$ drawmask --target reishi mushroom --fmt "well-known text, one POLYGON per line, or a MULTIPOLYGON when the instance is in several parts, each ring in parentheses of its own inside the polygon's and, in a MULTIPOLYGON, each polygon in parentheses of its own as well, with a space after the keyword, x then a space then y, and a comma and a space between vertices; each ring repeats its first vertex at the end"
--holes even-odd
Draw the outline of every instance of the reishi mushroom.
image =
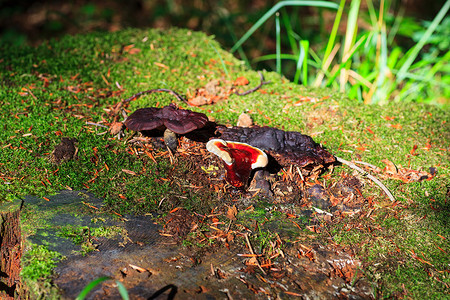
POLYGON ((176 134, 185 134, 197 129, 204 127, 208 122, 208 118, 205 114, 183 109, 178 109, 174 104, 160 108, 153 107, 147 108, 140 108, 130 115, 124 123, 128 129, 136 131, 146 131, 156 129, 164 130, 164 141, 169 148, 174 151, 177 147, 177 139, 176 134))
POLYGON ((206 145, 206 149, 221 158, 224 164, 226 171, 226 181, 235 187, 240 188, 244 188, 247 184, 252 169, 265 167, 268 163, 268 158, 264 151, 245 143, 226 141, 219 139, 211 139, 206 145))

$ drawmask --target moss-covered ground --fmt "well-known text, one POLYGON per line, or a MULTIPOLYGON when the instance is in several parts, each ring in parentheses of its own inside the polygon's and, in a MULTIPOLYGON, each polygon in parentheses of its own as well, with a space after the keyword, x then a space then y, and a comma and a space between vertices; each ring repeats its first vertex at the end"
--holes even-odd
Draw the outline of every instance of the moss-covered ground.
MULTIPOLYGON (((37 47, 0 47, 0 114, 2 122, 0 133, 0 200, 9 201, 29 195, 43 196, 67 189, 86 190, 104 199, 108 210, 117 213, 166 213, 173 208, 161 200, 168 195, 182 191, 174 190, 167 178, 175 170, 167 157, 157 157, 157 165, 148 155, 136 156, 132 146, 110 134, 105 126, 123 119, 121 111, 114 110, 116 104, 138 92, 158 88, 170 88, 184 95, 191 95, 211 81, 232 82, 241 75, 249 79, 250 86, 259 84, 259 73, 248 69, 210 37, 186 30, 145 31, 131 29, 114 33, 64 37, 58 41, 48 41, 37 47), (77 158, 57 165, 50 161, 51 153, 62 137, 77 138, 77 158)), ((289 82, 277 74, 264 72, 265 79, 272 82, 258 91, 244 96, 232 95, 216 104, 188 109, 205 113, 219 123, 234 125, 242 112, 249 113, 255 124, 302 132, 311 136, 334 154, 348 160, 363 161, 384 169, 383 159, 392 162, 400 169, 422 170, 436 175, 432 179, 408 183, 388 177, 381 177, 398 201, 392 204, 376 186, 366 187, 364 195, 370 205, 365 212, 326 223, 318 236, 323 242, 352 248, 364 265, 363 272, 374 284, 374 297, 387 298, 442 299, 449 296, 450 276, 450 182, 450 116, 448 108, 415 104, 393 103, 383 106, 370 106, 357 103, 334 91, 326 90, 309 90, 289 82)), ((129 113, 140 107, 167 105, 177 100, 169 94, 153 94, 132 102, 125 110, 129 113)), ((191 210, 209 210, 218 203, 190 194, 178 204, 191 210)), ((261 206, 255 206, 252 217, 248 212, 239 212, 236 217, 241 220, 258 219, 258 210, 265 212, 264 218, 272 220, 281 216, 261 206)), ((352 173, 347 167, 341 166, 318 181, 330 184, 344 172, 352 173)), ((259 234, 261 249, 276 233, 275 227, 259 234)), ((182 108, 188 108, 185 103, 177 102, 182 108)))

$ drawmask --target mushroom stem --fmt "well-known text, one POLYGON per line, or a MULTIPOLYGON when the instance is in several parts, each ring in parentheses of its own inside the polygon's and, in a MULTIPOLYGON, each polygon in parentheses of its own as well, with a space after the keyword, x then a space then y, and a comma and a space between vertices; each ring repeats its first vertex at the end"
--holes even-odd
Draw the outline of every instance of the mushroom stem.
POLYGON ((178 141, 176 133, 169 129, 166 129, 164 132, 164 141, 167 147, 172 151, 176 151, 178 145, 178 141))

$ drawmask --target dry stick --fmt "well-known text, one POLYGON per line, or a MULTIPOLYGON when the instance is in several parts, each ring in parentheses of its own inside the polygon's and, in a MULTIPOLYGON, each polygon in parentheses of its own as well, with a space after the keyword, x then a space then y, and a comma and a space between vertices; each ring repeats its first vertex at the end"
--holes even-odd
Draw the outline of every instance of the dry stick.
POLYGON ((96 126, 104 128, 109 128, 108 126, 101 124, 87 121, 85 124, 88 125, 96 126))
POLYGON ((359 161, 354 161, 354 163, 365 165, 372 168, 373 169, 378 169, 380 168, 376 166, 365 162, 359 161))
POLYGON ((268 275, 267 274, 263 269, 260 264, 255 253, 254 252, 248 237, 248 235, 246 232, 244 235, 250 251, 252 255, 254 255, 257 265, 261 271, 262 271, 264 275, 268 275))
POLYGON ((235 94, 241 96, 249 94, 254 92, 261 88, 263 85, 268 84, 271 82, 269 81, 264 81, 264 77, 262 73, 263 72, 258 72, 260 76, 260 80, 261 80, 259 85, 254 88, 251 89, 247 91, 245 91, 241 93, 237 91, 235 91, 235 94))
POLYGON ((335 156, 336 160, 348 166, 353 169, 357 170, 359 172, 364 176, 366 176, 374 182, 382 189, 392 202, 396 201, 394 197, 384 184, 375 177, 370 174, 353 163, 349 161, 347 161, 339 157, 335 156))
POLYGON ((174 91, 170 89, 153 89, 145 91, 144 91, 137 93, 123 101, 124 103, 129 102, 136 99, 142 95, 145 94, 150 94, 158 92, 165 92, 169 93, 173 95, 179 100, 188 104, 189 105, 188 101, 181 96, 181 95, 174 91))

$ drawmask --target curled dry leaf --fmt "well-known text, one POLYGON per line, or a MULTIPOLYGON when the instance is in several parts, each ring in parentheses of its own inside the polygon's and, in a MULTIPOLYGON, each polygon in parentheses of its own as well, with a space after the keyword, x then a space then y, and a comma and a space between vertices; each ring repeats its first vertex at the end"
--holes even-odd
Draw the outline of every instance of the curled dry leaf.
POLYGON ((226 217, 231 220, 236 220, 237 210, 236 206, 234 205, 231 207, 229 207, 227 212, 226 217))
POLYGON ((385 174, 390 178, 403 181, 404 183, 408 183, 417 181, 421 181, 426 179, 430 180, 434 176, 426 171, 421 171, 404 168, 400 165, 397 166, 389 160, 386 159, 381 161, 387 165, 383 170, 385 174))
POLYGON ((398 170, 395 164, 392 162, 386 159, 383 159, 382 162, 387 166, 384 169, 385 173, 390 174, 397 174, 398 172, 398 170))
POLYGON ((245 77, 241 76, 242 77, 238 77, 234 82, 234 85, 237 86, 242 86, 247 85, 249 84, 249 80, 245 77))
POLYGON ((126 169, 122 169, 122 173, 123 172, 130 175, 136 176, 138 174, 136 172, 126 169))
POLYGON ((123 123, 121 122, 114 122, 110 125, 109 130, 109 131, 111 135, 115 135, 119 133, 121 130, 123 126, 123 123))
POLYGON ((246 113, 243 113, 238 117, 237 126, 242 127, 249 127, 253 125, 253 122, 250 115, 246 113))
POLYGON ((207 98, 201 95, 200 95, 198 96, 197 96, 188 100, 188 104, 192 106, 200 106, 204 105, 209 104, 209 102, 207 98))

